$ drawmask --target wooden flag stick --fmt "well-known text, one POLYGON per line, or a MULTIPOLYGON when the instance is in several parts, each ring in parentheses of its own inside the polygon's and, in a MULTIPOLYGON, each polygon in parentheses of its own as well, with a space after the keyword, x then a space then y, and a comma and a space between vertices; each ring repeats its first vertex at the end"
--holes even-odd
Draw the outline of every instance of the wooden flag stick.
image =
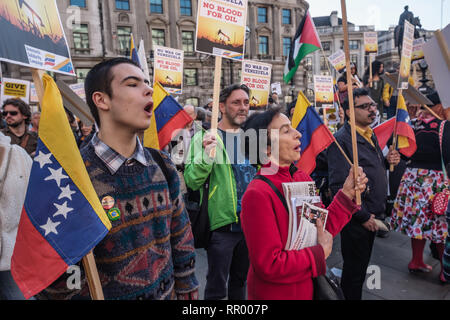
POLYGON ((42 81, 42 77, 44 73, 44 71, 40 69, 31 69, 32 76, 35 87, 39 102, 39 109, 42 110, 42 101, 44 93, 44 90, 42 81))
MULTIPOLYGON (((353 162, 353 170, 355 182, 355 187, 357 184, 357 178, 359 174, 358 154, 357 143, 355 117, 354 105, 353 96, 353 92, 351 76, 350 62, 349 45, 349 41, 347 19, 346 2, 345 0, 341 0, 342 20, 343 31, 344 37, 344 45, 346 61, 346 73, 347 77, 348 89, 348 95, 350 115, 351 135, 352 140, 353 162)), ((361 194, 358 190, 356 193, 356 203, 361 206, 361 194)))
POLYGON ((325 107, 322 108, 324 121, 325 126, 329 127, 328 126, 328 122, 326 116, 327 108, 325 107))
MULTIPOLYGON (((341 152, 345 159, 346 159, 350 166, 352 166, 352 162, 351 161, 348 157, 339 143, 335 138, 334 141, 334 142, 338 148, 341 152)), ((321 45, 321 48, 322 56, 325 58, 330 75, 332 75, 330 64, 328 60, 322 47, 321 45)), ((342 108, 339 96, 339 92, 337 92, 337 100, 339 108, 342 108)), ((333 84, 333 91, 334 89, 334 82, 333 84)), ((354 79, 353 77, 352 75, 352 79, 354 79)), ((334 81, 335 81, 334 77, 333 80, 334 81)), ((324 118, 325 120, 325 115, 324 118)), ((325 124, 325 121, 324 122, 325 124)))
POLYGON ((426 109, 435 117, 439 120, 443 120, 440 116, 435 113, 432 109, 425 104, 422 104, 422 106, 426 109))
MULTIPOLYGON (((100 280, 92 251, 83 258, 83 264, 85 271, 88 283, 90 293, 93 300, 104 300, 104 298, 100 280)), ((31 69, 31 71, 36 90, 41 108, 42 110, 42 104, 44 92, 44 88, 42 78, 44 71, 37 69, 31 69)))
MULTIPOLYGON (((216 56, 215 59, 214 83, 213 98, 213 103, 211 123, 211 134, 216 136, 217 132, 218 120, 219 107, 220 89, 221 76, 222 60, 222 56, 216 56)), ((212 148, 209 155, 211 158, 215 158, 216 152, 216 148, 212 148)))
MULTIPOLYGON (((394 149, 395 150, 397 146, 397 136, 396 132, 397 124, 397 120, 395 120, 394 125, 393 136, 393 140, 392 144, 394 149)), ((398 90, 398 95, 397 102, 395 119, 397 119, 398 109, 400 102, 400 96, 402 96, 402 94, 403 90, 401 89, 398 90)), ((390 164, 390 172, 393 172, 394 170, 394 165, 392 164, 390 164)))
POLYGON ((372 57, 370 53, 369 54, 369 87, 372 88, 372 83, 373 79, 372 74, 372 57))
POLYGON ((104 296, 99 276, 92 250, 84 257, 82 261, 85 272, 87 278, 88 284, 89 289, 92 300, 104 300, 104 296))

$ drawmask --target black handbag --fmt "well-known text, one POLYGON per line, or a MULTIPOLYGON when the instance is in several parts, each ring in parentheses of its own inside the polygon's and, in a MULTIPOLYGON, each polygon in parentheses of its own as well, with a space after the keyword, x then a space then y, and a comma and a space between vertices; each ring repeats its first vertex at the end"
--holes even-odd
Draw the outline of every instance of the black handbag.
MULTIPOLYGON (((313 294, 313 300, 345 300, 344 295, 335 276, 330 273, 323 275, 313 278, 314 293, 313 294)), ((277 195, 280 200, 283 204, 288 214, 289 212, 286 200, 281 193, 272 182, 266 177, 261 175, 257 175, 254 179, 262 180, 268 184, 277 195)))
POLYGON ((313 278, 313 284, 314 288, 313 295, 313 300, 345 300, 343 292, 339 285, 338 279, 334 275, 330 274, 325 274, 327 275, 323 275, 313 278))
POLYGON ((209 215, 208 212, 209 176, 208 177, 203 186, 203 197, 200 203, 200 193, 198 190, 194 191, 187 187, 188 192, 185 195, 185 203, 186 209, 189 215, 192 230, 194 239, 194 248, 207 248, 209 244, 211 236, 209 215))

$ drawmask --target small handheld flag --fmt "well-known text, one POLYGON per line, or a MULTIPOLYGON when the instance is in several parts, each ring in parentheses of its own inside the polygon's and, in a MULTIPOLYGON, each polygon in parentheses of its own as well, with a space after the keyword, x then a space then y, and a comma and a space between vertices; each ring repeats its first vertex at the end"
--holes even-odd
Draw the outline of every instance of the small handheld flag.
POLYGON ((153 98, 154 106, 154 116, 152 119, 150 126, 144 133, 144 146, 153 148, 162 149, 168 144, 176 133, 176 131, 184 127, 193 120, 176 100, 157 82, 154 86, 153 98))
POLYGON ((17 234, 16 242, 11 262, 11 274, 27 300, 47 287, 66 271, 68 267, 77 263, 97 245, 106 235, 111 227, 91 182, 78 149, 64 110, 61 96, 55 83, 49 75, 43 74, 44 89, 38 144, 30 176, 28 187, 17 234))
POLYGON ((324 124, 314 108, 300 90, 294 112, 292 122, 292 126, 303 135, 300 139, 301 143, 301 157, 296 166, 307 174, 311 174, 316 166, 316 156, 335 141, 334 137, 329 130, 324 124))

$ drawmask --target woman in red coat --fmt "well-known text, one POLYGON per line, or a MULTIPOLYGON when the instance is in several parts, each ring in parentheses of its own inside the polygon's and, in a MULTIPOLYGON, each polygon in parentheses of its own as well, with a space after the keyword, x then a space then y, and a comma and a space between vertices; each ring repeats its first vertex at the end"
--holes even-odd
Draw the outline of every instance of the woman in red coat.
MULTIPOLYGON (((354 184, 352 169, 343 187, 336 195, 328 208, 329 213, 326 225, 326 231, 321 231, 318 218, 318 245, 298 250, 284 250, 287 239, 289 218, 287 211, 278 197, 266 182, 255 179, 249 185, 243 197, 242 202, 241 222, 249 252, 250 264, 247 280, 248 299, 257 300, 313 299, 313 278, 326 273, 326 259, 332 251, 332 237, 338 234, 345 224, 350 221, 351 215, 359 209, 354 200, 356 189, 364 191, 367 178, 360 168, 357 187, 354 184)), ((268 140, 273 142, 266 148, 257 146, 258 163, 270 162, 262 167, 258 174, 268 177, 283 195, 282 182, 313 181, 308 175, 300 170, 292 174, 293 168, 292 164, 300 159, 300 133, 292 127, 288 118, 277 109, 272 109, 265 112, 252 115, 243 126, 244 131, 251 129, 256 130, 257 141, 261 141, 260 135, 269 132, 268 140)), ((253 159, 248 152, 251 141, 245 148, 249 159, 253 159)))

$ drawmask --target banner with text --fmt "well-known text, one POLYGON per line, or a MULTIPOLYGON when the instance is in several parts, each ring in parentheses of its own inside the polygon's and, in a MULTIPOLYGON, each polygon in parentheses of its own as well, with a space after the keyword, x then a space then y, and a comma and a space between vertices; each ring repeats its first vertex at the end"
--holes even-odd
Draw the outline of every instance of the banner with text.
POLYGON ((1 89, 1 105, 6 100, 12 98, 19 98, 28 104, 29 104, 30 100, 30 81, 21 80, 17 79, 3 78, 1 89))
POLYGON ((325 108, 330 109, 335 107, 333 105, 334 101, 333 80, 332 76, 314 75, 314 81, 315 103, 316 109, 322 116, 322 109, 325 108))
POLYGON ((55 0, 35 0, 19 1, 8 0, 0 2, 0 60, 33 68, 66 74, 75 76, 74 70, 70 55, 70 52, 64 32, 55 0))
POLYGON ((376 53, 378 52, 378 47, 377 32, 364 32, 364 44, 365 54, 376 53))
POLYGON ((414 26, 412 24, 405 20, 404 25, 404 31, 403 38, 401 55, 401 59, 397 89, 408 89, 409 82, 408 81, 410 73, 411 61, 411 57, 413 49, 414 30, 414 26))
POLYGON ((163 87, 166 91, 172 94, 182 94, 183 76, 183 67, 184 51, 166 47, 158 46, 154 46, 154 71, 153 84, 159 82, 163 87))
POLYGON ((425 42, 425 41, 423 38, 413 39, 413 46, 411 60, 412 62, 416 62, 416 63, 423 59, 424 59, 424 53, 422 47, 425 42))
POLYGON ((74 92, 76 94, 82 99, 86 102, 86 97, 85 93, 84 82, 79 82, 81 83, 70 84, 69 86, 74 92))
POLYGON ((195 51, 237 60, 243 60, 245 43, 245 34, 246 28, 248 0, 199 0, 198 7, 196 37, 196 42, 195 51))
POLYGON ((258 108, 267 106, 270 88, 271 71, 272 65, 263 63, 247 60, 242 61, 242 76, 241 83, 247 85, 250 89, 250 107, 254 107, 258 108))
POLYGON ((328 57, 328 59, 338 73, 341 73, 345 70, 346 64, 345 54, 343 50, 339 50, 337 51, 328 57))

